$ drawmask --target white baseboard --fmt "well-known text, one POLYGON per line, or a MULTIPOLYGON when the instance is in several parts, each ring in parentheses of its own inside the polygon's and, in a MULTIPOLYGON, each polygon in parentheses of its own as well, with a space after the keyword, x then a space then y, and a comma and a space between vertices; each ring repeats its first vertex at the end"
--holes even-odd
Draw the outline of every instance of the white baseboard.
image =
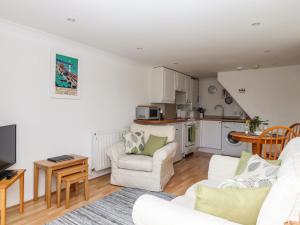
POLYGON ((109 169, 106 169, 98 171, 91 171, 89 175, 89 179, 93 179, 98 177, 106 175, 111 173, 111 168, 107 168, 109 169))

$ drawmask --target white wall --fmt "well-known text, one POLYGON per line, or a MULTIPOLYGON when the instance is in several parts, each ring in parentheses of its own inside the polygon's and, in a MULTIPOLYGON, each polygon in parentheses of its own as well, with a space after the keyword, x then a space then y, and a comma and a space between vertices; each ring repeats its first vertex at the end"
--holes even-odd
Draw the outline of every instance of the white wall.
MULTIPOLYGON (((91 156, 91 133, 98 130, 119 129, 130 124, 135 116, 135 105, 147 103, 147 91, 146 80, 150 67, 87 46, 31 29, 9 23, 4 21, 0 21, 0 85, 0 124, 17 123, 17 162, 13 168, 26 168, 25 183, 25 201, 33 198, 33 162, 45 158, 58 155, 72 153, 91 156), (56 99, 49 97, 50 52, 56 49, 62 49, 68 52, 72 52, 80 57, 81 99, 77 100, 56 99)), ((8 205, 16 204, 18 200, 18 187, 16 183, 8 192, 8 205)), ((44 174, 41 174, 39 194, 44 194, 44 174)))
POLYGON ((226 104, 223 97, 222 96, 222 92, 224 88, 219 82, 218 82, 216 77, 207 77, 209 78, 205 78, 199 79, 199 97, 200 107, 202 107, 206 109, 205 115, 214 115, 221 116, 222 113, 220 109, 215 110, 214 107, 219 104, 223 106, 224 108, 224 112, 225 116, 239 116, 241 111, 243 111, 239 105, 234 100, 232 104, 226 104), (217 87, 217 93, 213 94, 208 93, 208 88, 211 84, 217 87))
POLYGON ((300 121, 300 103, 299 99, 300 81, 300 65, 296 66, 290 66, 282 67, 240 71, 224 72, 218 74, 218 79, 222 84, 231 94, 249 115, 252 117, 256 115, 269 120, 271 125, 291 125, 292 123, 300 121), (246 93, 241 95, 238 91, 239 88, 246 88, 246 93))

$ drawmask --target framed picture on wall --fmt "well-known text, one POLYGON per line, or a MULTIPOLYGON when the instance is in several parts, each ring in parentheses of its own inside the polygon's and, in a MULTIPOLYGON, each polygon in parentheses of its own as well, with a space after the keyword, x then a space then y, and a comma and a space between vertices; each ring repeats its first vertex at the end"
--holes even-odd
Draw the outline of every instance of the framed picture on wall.
POLYGON ((51 73, 50 90, 52 97, 58 98, 75 99, 80 99, 80 80, 79 61, 78 57, 71 54, 56 51, 51 53, 52 59, 51 68, 52 66, 51 73))

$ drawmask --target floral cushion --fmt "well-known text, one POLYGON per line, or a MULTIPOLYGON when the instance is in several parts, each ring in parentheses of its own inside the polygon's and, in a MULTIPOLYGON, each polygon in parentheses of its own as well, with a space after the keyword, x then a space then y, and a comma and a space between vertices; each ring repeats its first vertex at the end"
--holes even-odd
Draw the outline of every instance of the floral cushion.
POLYGON ((253 155, 249 160, 245 169, 242 174, 226 180, 219 185, 220 188, 233 187, 245 188, 254 187, 268 187, 272 186, 275 182, 277 178, 277 173, 279 169, 279 166, 271 164, 257 155, 253 155))
POLYGON ((128 154, 142 154, 142 151, 143 153, 145 143, 144 142, 144 132, 142 131, 136 132, 126 131, 123 133, 123 137, 125 144, 125 153, 128 154))

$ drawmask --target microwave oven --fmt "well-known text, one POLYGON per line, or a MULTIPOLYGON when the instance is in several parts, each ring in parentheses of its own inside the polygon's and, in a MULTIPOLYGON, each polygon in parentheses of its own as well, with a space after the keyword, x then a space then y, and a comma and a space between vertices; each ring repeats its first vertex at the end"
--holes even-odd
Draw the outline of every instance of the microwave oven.
POLYGON ((154 106, 137 106, 136 109, 136 119, 152 120, 156 120, 160 119, 160 111, 158 107, 154 106))

